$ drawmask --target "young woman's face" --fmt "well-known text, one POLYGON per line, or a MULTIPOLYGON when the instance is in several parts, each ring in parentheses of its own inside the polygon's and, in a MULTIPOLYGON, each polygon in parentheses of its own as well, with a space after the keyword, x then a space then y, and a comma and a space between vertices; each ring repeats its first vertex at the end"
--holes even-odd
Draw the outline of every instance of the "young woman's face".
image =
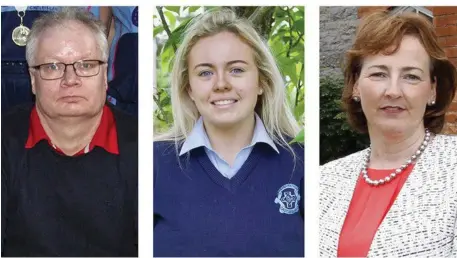
POLYGON ((380 54, 364 58, 364 60, 360 75, 354 87, 353 95, 360 97, 363 111, 367 119, 369 128, 376 128, 386 131, 402 132, 423 126, 423 119, 427 103, 435 100, 436 91, 436 82, 432 82, 430 74, 430 59, 428 54, 418 39, 412 36, 404 36, 397 52, 391 55, 384 55, 380 54))
POLYGON ((254 59, 253 50, 237 36, 230 32, 222 32, 212 36, 203 38, 194 45, 189 54, 188 63, 188 70, 190 86, 188 92, 189 95, 194 102, 199 112, 203 117, 205 124, 217 127, 235 127, 253 119, 254 113, 254 109, 256 105, 258 96, 262 93, 259 84, 259 73, 254 59))

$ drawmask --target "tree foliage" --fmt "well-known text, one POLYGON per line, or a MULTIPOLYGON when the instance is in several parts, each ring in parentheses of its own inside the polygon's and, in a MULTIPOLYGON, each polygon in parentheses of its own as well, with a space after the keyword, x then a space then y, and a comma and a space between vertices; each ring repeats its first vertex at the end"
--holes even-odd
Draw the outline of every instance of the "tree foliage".
MULTIPOLYGON (((179 45, 187 24, 198 15, 206 11, 217 8, 230 8, 240 17, 247 18, 253 23, 257 30, 267 41, 275 56, 286 84, 287 97, 296 119, 302 126, 304 121, 304 7, 276 7, 272 6, 262 7, 224 7, 174 6, 162 7, 158 6, 154 16, 154 34, 157 47, 156 80, 157 84, 155 89, 154 98, 155 105, 154 114, 154 132, 166 131, 173 122, 170 99, 170 74, 174 53, 179 45)), ((303 141, 301 136, 297 141, 303 141)))
POLYGON ((367 135, 362 135, 354 131, 347 122, 346 115, 341 108, 341 96, 344 83, 341 78, 323 77, 320 82, 320 164, 326 164, 325 163, 345 156, 365 148, 369 146, 369 140, 367 135))

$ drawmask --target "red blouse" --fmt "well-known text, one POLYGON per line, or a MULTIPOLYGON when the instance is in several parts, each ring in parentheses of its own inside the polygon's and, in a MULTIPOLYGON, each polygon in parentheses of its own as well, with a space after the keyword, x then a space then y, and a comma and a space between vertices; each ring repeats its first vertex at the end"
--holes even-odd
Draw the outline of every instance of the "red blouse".
MULTIPOLYGON (((372 186, 366 183, 362 176, 359 176, 347 214, 340 235, 338 249, 338 257, 367 257, 371 244, 378 229, 381 223, 393 204, 412 170, 415 164, 411 164, 403 172, 390 182, 379 186, 372 186)), ((392 173, 395 169, 386 170, 372 169, 368 169, 368 174, 371 179, 376 180, 382 179, 392 173)))

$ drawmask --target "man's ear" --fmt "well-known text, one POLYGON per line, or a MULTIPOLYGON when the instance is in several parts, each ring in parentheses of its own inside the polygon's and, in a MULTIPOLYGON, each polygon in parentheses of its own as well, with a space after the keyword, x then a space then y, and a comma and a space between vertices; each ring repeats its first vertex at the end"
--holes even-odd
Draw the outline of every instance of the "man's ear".
POLYGON ((36 94, 35 78, 34 74, 36 71, 30 68, 28 69, 31 81, 31 86, 32 92, 35 96, 36 94))
POLYGON ((108 81, 107 70, 108 64, 104 64, 103 70, 104 68, 103 82, 105 85, 105 89, 107 92, 108 86, 108 81))

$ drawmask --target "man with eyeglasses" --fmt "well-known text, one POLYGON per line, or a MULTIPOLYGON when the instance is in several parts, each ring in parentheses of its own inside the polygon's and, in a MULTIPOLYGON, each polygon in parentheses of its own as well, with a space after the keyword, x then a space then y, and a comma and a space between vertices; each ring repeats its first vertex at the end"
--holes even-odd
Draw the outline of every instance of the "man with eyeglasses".
POLYGON ((78 8, 64 8, 58 12, 46 14, 35 21, 27 40, 26 53, 33 93, 36 97, 36 103, 29 106, 20 106, 2 117, 2 256, 137 256, 137 154, 138 140, 136 119, 106 104, 108 46, 104 26, 92 16, 78 8))
MULTIPOLYGON (((25 53, 26 35, 35 19, 48 12, 55 12, 61 9, 61 6, 1 6, 1 32, 2 36, 1 47, 1 63, 2 67, 1 72, 1 110, 2 114, 8 113, 9 109, 19 104, 30 103, 34 103, 34 97, 30 89, 30 77, 28 73, 27 64, 25 57, 25 53)), ((80 6, 78 7, 92 13, 96 17, 101 19, 101 10, 108 7, 88 6, 80 6)))

